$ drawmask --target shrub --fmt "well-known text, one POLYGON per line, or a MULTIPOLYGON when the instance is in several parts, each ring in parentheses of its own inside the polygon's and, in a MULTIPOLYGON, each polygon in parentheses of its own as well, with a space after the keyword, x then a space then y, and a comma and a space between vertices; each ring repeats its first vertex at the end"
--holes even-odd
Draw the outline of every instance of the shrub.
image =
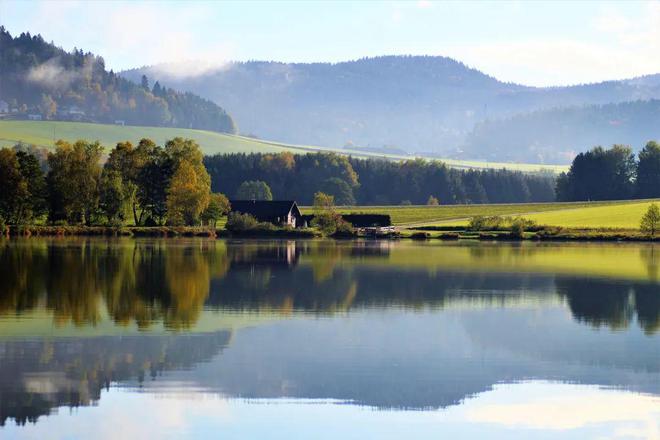
POLYGON ((338 226, 342 223, 348 223, 343 221, 340 215, 333 211, 327 211, 316 214, 311 222, 311 226, 312 226, 320 230, 323 234, 328 235, 334 234, 337 230, 338 226))
POLYGON ((430 238, 430 234, 427 232, 415 232, 411 234, 410 238, 414 240, 426 240, 430 238))
POLYGON ((249 214, 245 214, 237 212, 230 212, 226 224, 226 229, 233 232, 238 232, 251 230, 256 228, 259 224, 255 218, 249 214))
POLYGON ((6 233, 6 223, 3 217, 1 215, 0 218, 0 236, 5 235, 6 233))
POLYGON ((440 202, 439 204, 439 199, 432 195, 431 194, 427 200, 426 206, 439 206, 440 202))
POLYGON ((536 223, 532 220, 526 219, 522 217, 517 217, 511 220, 511 226, 510 228, 512 237, 522 238, 525 231, 536 226, 536 223))
POLYGON ((349 237, 355 235, 355 231, 351 223, 344 220, 340 217, 336 224, 335 233, 332 235, 342 237, 349 237))
POLYGON ((507 220, 499 216, 474 216, 470 221, 468 225, 468 229, 472 231, 476 231, 497 230, 503 228, 507 220))

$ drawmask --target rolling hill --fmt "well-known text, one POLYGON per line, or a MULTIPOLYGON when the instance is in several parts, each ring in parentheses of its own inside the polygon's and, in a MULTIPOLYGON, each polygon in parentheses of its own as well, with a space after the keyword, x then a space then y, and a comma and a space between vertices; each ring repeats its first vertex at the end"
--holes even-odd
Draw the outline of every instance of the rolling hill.
MULTIPOLYGON (((209 131, 163 127, 148 127, 56 121, 0 121, 0 146, 11 146, 20 142, 51 148, 56 140, 61 139, 72 141, 79 139, 98 140, 105 146, 111 148, 118 142, 128 140, 135 142, 144 137, 150 138, 160 144, 171 138, 179 136, 193 139, 197 141, 206 155, 229 153, 271 152, 291 151, 297 153, 325 151, 367 158, 383 158, 393 160, 413 159, 411 156, 381 154, 347 149, 334 149, 316 146, 287 144, 209 131)), ((557 172, 565 171, 568 167, 535 164, 484 162, 443 159, 448 166, 458 168, 503 168, 528 172, 546 171, 557 172)), ((427 158, 434 160, 438 158, 427 158)))
POLYGON ((221 132, 236 133, 237 129, 231 116, 215 103, 189 92, 183 93, 156 83, 152 84, 142 78, 136 82, 129 81, 106 69, 104 59, 100 56, 77 49, 70 52, 45 41, 41 36, 28 33, 13 36, 0 24, 0 114, 4 118, 25 120, 31 118, 111 123, 118 121, 138 125, 196 128, 221 132))
POLYGON ((549 109, 520 114, 504 119, 486 121, 478 124, 467 136, 464 145, 464 150, 468 156, 477 155, 485 159, 535 161, 545 158, 544 162, 561 163, 570 160, 577 153, 598 145, 607 147, 615 143, 629 145, 638 151, 650 140, 660 139, 660 100, 651 100, 549 109))
MULTIPOLYGON (((347 144, 378 148, 387 146, 417 153, 426 152, 445 157, 502 160, 500 156, 523 162, 552 163, 569 163, 573 151, 581 151, 591 147, 591 139, 608 127, 607 108, 599 107, 608 104, 660 98, 660 74, 632 79, 563 87, 538 88, 503 82, 450 58, 430 56, 384 56, 337 63, 283 63, 258 61, 228 64, 221 69, 196 76, 183 77, 167 74, 173 70, 169 65, 152 66, 121 72, 124 77, 137 81, 143 74, 162 83, 199 94, 223 105, 238 121, 242 132, 290 143, 307 143, 336 148, 347 144), (495 133, 496 140, 484 143, 471 131, 483 121, 498 121, 541 110, 584 106, 596 106, 589 110, 599 122, 584 128, 582 135, 555 142, 529 140, 524 127, 508 125, 495 133)), ((623 133, 612 133, 606 144, 627 143, 634 140, 623 133)), ((555 126, 548 124, 542 134, 556 130, 555 126)), ((638 136, 650 138, 653 133, 641 131, 638 136)))

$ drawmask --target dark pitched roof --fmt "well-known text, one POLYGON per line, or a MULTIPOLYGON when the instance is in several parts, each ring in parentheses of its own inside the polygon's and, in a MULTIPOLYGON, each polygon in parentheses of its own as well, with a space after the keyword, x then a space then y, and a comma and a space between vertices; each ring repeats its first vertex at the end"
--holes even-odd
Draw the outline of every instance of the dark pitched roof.
POLYGON ((238 212, 251 215, 258 219, 262 219, 286 216, 292 209, 300 215, 299 211, 295 202, 290 200, 272 201, 238 200, 230 200, 231 211, 238 212))

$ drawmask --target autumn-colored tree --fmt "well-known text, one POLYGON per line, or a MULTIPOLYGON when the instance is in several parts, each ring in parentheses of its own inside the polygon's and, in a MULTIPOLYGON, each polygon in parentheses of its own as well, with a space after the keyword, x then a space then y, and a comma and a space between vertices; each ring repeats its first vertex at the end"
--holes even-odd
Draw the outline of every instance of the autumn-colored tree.
POLYGON ((185 160, 180 163, 172 178, 168 190, 167 202, 168 216, 168 223, 178 225, 182 224, 191 225, 198 223, 200 216, 209 205, 210 197, 210 185, 207 179, 203 176, 199 175, 194 165, 185 160))

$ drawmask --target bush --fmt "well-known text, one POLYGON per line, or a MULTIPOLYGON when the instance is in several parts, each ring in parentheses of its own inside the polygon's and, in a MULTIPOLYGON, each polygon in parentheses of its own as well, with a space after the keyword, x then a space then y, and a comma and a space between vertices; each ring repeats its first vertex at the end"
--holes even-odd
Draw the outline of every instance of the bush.
POLYGON ((343 221, 340 215, 333 211, 327 211, 316 214, 311 222, 311 226, 312 226, 320 230, 323 234, 328 235, 334 234, 337 230, 338 226, 342 223, 348 223, 343 221))
POLYGON ((332 236, 343 237, 351 237, 355 235, 355 231, 352 224, 340 218, 337 222, 335 230, 332 236))
POLYGON ((536 222, 532 220, 526 219, 522 217, 517 217, 511 220, 511 225, 510 230, 513 237, 521 238, 524 236, 524 232, 536 226, 536 222))
POLYGON ((7 226, 5 221, 3 217, 1 215, 0 217, 0 236, 6 234, 6 228, 7 226))
POLYGON ((237 212, 230 212, 226 224, 226 229, 232 232, 237 232, 248 231, 256 228, 259 224, 255 218, 249 214, 245 214, 237 212))
POLYGON ((414 240, 426 240, 430 238, 430 234, 427 232, 415 232, 411 234, 410 238, 414 240))
POLYGON ((474 216, 470 221, 468 225, 468 229, 472 231, 489 231, 501 229, 505 226, 506 220, 499 216, 474 216))

